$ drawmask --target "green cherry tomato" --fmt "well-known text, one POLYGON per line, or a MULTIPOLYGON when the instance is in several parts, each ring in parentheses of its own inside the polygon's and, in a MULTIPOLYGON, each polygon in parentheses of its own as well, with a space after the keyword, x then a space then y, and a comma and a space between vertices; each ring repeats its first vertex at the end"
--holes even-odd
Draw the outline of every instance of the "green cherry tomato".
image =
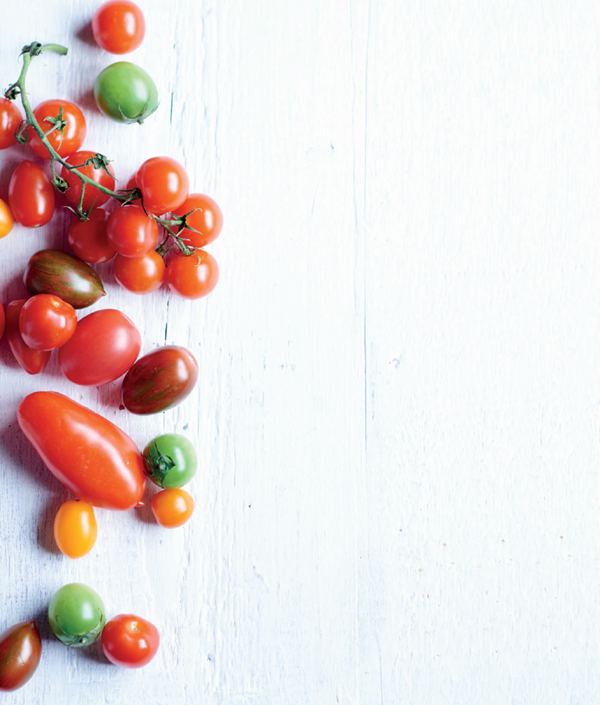
POLYGON ((97 77, 94 87, 94 95, 98 108, 102 113, 116 121, 124 123, 141 123, 158 108, 158 94, 156 86, 149 74, 140 67, 130 62, 122 61, 107 66, 97 77))
POLYGON ((193 445, 186 437, 175 433, 168 433, 156 437, 150 441, 144 450, 143 455, 147 475, 158 487, 170 489, 178 489, 191 481, 197 471, 197 456, 193 445))
POLYGON ((88 645, 94 642, 101 633, 106 621, 104 604, 101 598, 92 588, 80 583, 70 583, 60 588, 53 596, 50 602, 48 613, 50 627, 57 638, 67 646, 79 647, 88 645))

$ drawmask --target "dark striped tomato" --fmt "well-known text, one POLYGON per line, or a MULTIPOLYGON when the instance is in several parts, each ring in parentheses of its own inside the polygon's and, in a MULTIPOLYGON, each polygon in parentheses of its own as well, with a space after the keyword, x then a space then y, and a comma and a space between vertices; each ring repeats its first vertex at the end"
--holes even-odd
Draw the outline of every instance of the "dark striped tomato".
POLYGON ((17 623, 0 635, 0 692, 6 692, 13 691, 25 685, 34 674, 40 662, 42 645, 39 632, 34 621, 17 623))
POLYGON ((197 382, 198 374, 198 365, 196 359, 187 349, 177 346, 163 346, 139 359, 128 372, 123 381, 122 388, 122 403, 130 412, 141 415, 157 413, 176 406, 189 395, 197 382))

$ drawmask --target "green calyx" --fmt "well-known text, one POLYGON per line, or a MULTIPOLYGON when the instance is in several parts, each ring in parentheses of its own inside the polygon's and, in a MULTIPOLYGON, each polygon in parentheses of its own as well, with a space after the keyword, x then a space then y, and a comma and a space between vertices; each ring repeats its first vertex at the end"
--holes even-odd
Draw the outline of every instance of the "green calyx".
POLYGON ((147 476, 156 484, 160 487, 164 489, 164 482, 166 477, 170 471, 176 464, 171 457, 160 452, 156 443, 149 445, 148 453, 144 455, 145 468, 147 476))

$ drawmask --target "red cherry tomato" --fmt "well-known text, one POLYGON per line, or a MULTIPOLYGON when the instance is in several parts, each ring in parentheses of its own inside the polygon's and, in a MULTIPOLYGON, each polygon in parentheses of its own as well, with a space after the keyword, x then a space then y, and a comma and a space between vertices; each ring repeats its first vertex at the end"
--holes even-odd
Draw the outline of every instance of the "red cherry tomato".
POLYGON ((172 212, 172 215, 183 216, 193 211, 186 219, 187 226, 193 230, 187 228, 177 230, 180 237, 185 240, 185 244, 191 247, 201 248, 215 240, 221 232, 223 225, 223 214, 217 203, 211 197, 201 194, 190 194, 181 206, 172 212))
POLYGON ((143 13, 137 5, 128 0, 108 0, 97 9, 92 20, 92 29, 95 41, 104 50, 114 54, 123 54, 131 52, 140 46, 145 36, 145 21, 143 13))
POLYGON ((48 351, 61 347, 69 340, 75 331, 77 324, 76 310, 68 303, 56 296, 49 294, 38 294, 27 300, 21 310, 19 318, 19 329, 24 342, 30 347, 37 350, 48 351))
POLYGON ((84 316, 79 322, 76 331, 68 342, 60 348, 58 356, 59 365, 65 377, 76 384, 87 386, 98 386, 110 383, 126 373, 136 361, 141 348, 141 334, 131 320, 123 313, 115 309, 102 309, 84 316))
POLYGON ((145 666, 155 657, 160 645, 160 635, 155 626, 147 620, 132 614, 120 614, 106 623, 102 632, 101 639, 102 648, 107 659, 117 666, 128 668, 139 668, 145 666))
POLYGON ((194 500, 186 490, 180 489, 164 489, 152 497, 151 508, 157 522, 162 526, 166 528, 176 528, 186 523, 190 518, 194 509, 194 500))
POLYGON ((0 149, 6 149, 16 143, 15 133, 23 119, 20 110, 14 102, 3 97, 0 100, 0 149))
POLYGON ((166 278, 169 288, 178 295, 189 299, 198 299, 211 293, 218 283, 219 275, 219 268, 216 260, 204 250, 198 249, 188 256, 180 255, 175 256, 168 264, 166 278))
MULTIPOLYGON (((81 150, 72 154, 65 160, 69 165, 78 167, 78 171, 103 187, 114 190, 115 180, 112 167, 108 166, 109 174, 103 168, 96 168, 91 164, 80 166, 87 160, 95 156, 95 151, 81 150)), ((77 207, 80 202, 82 187, 82 181, 68 169, 61 165, 60 170, 61 176, 67 181, 69 188, 64 195, 71 206, 77 207)), ((94 207, 100 206, 108 201, 110 196, 89 185, 86 185, 82 205, 83 210, 87 211, 94 207)))
POLYGON ((183 203, 189 192, 189 179, 182 165, 170 157, 155 157, 147 160, 140 167, 135 177, 138 186, 142 193, 144 206, 148 212, 158 215, 170 212, 177 208, 183 203))
MULTIPOLYGON (((85 118, 78 106, 68 101, 56 100, 46 100, 38 105, 34 111, 34 115, 42 130, 46 133, 54 127, 52 121, 57 118, 62 107, 62 119, 66 124, 61 131, 57 129, 47 135, 47 139, 58 154, 64 158, 79 150, 85 139, 87 130, 85 118)), ((50 159, 50 154, 31 126, 27 131, 28 135, 28 144, 35 154, 44 159, 50 159)))
POLYGON ((38 350, 29 347, 22 338, 19 328, 19 323, 20 313, 24 304, 26 303, 26 299, 21 299, 10 302, 7 306, 5 314, 6 318, 5 331, 9 346, 14 357, 21 367, 30 375, 38 374, 44 370, 50 360, 51 352, 38 350))
POLYGON ((114 259, 113 269, 116 280, 125 289, 136 294, 145 294, 153 292, 162 286, 166 273, 166 266, 163 259, 155 250, 151 250, 148 254, 142 257, 128 257, 118 254, 114 259))
POLYGON ((53 216, 55 207, 55 196, 54 189, 48 177, 40 166, 26 159, 17 166, 11 177, 9 185, 9 205, 16 222, 25 227, 37 227, 47 224, 53 216))
POLYGON ((140 257, 149 253, 156 245, 159 233, 156 221, 145 213, 141 205, 127 204, 116 209, 109 218, 107 225, 107 235, 109 244, 113 247, 116 252, 127 257, 140 257))
POLYGON ((103 209, 94 208, 89 214, 86 220, 76 220, 71 226, 68 233, 68 242, 74 254, 83 261, 92 264, 103 263, 111 260, 115 255, 115 250, 109 245, 106 229, 109 213, 103 209))

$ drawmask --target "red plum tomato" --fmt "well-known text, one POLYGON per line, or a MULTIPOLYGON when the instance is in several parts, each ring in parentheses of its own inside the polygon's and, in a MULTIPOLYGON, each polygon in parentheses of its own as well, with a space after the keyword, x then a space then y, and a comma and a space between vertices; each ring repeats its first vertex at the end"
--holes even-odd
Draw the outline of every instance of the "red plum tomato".
POLYGON ((14 102, 3 97, 0 100, 0 149, 6 149, 16 143, 15 133, 23 119, 20 110, 14 102))
POLYGON ((51 355, 51 351, 43 351, 34 349, 28 346, 23 339, 20 332, 19 325, 20 313, 27 299, 13 300, 7 305, 5 313, 5 331, 7 340, 11 351, 15 359, 18 363, 28 374, 33 375, 38 374, 44 370, 48 363, 51 355))
MULTIPOLYGON (((70 165, 77 168, 79 172, 91 179, 100 186, 114 190, 115 180, 111 166, 107 167, 110 173, 101 168, 97 168, 92 164, 84 165, 86 161, 94 157, 96 153, 91 151, 83 150, 71 154, 65 161, 70 165)), ((62 177, 67 181, 69 188, 64 194, 65 198, 71 206, 75 207, 79 206, 82 189, 82 181, 68 169, 61 165, 60 172, 62 177)), ((108 201, 110 196, 88 184, 85 188, 82 204, 82 209, 87 212, 93 207, 99 207, 108 201)))
POLYGON ((19 329, 24 342, 33 349, 45 351, 53 350, 61 347, 71 338, 75 331, 77 324, 76 312, 73 306, 54 295, 48 294, 38 294, 27 300, 20 311, 19 320, 19 329))
POLYGON ((141 9, 134 3, 129 0, 108 0, 97 9, 92 20, 92 29, 95 41, 104 50, 113 54, 126 54, 138 48, 144 40, 145 34, 145 20, 141 9))
POLYGON ((142 193, 144 206, 148 212, 158 215, 170 212, 182 205, 189 192, 189 179, 186 172, 180 163, 169 157, 154 157, 145 161, 138 170, 135 179, 142 193))
POLYGON ((55 193, 49 178, 40 166, 29 160, 25 160, 16 167, 11 177, 9 185, 9 205, 15 221, 25 227, 32 228, 45 225, 51 220, 55 209, 55 193))
POLYGON ((217 285, 219 277, 219 268, 216 259, 204 250, 198 249, 188 256, 181 254, 174 257, 168 264, 166 279, 169 287, 176 294, 188 299, 199 299, 211 293, 217 285))
POLYGON ((136 294, 148 294, 160 288, 164 281, 166 273, 166 266, 163 259, 155 250, 151 250, 148 254, 142 257, 125 257, 119 254, 115 257, 113 265, 114 274, 117 281, 124 289, 136 294))
POLYGON ((145 213, 141 205, 133 204, 127 204, 116 209, 109 218, 107 225, 107 235, 109 243, 117 253, 127 257, 140 257, 149 253, 156 245, 159 233, 156 221, 145 213))
MULTIPOLYGON (((61 110, 62 120, 65 124, 62 130, 56 129, 46 135, 49 142, 56 152, 63 158, 67 157, 77 151, 84 142, 87 130, 85 118, 79 107, 71 102, 59 100, 46 100, 38 105, 34 111, 34 116, 44 133, 48 133, 53 127, 53 121, 57 119, 61 110)), ((50 160, 50 154, 31 126, 27 131, 28 135, 28 143, 33 152, 39 157, 50 160)), ((58 127, 63 123, 59 122, 58 127)))
POLYGON ((147 620, 132 614, 120 614, 106 623, 101 636, 101 645, 106 658, 112 663, 118 666, 128 668, 139 668, 145 666, 155 657, 160 645, 160 636, 156 627, 147 620))
POLYGON ((172 212, 172 215, 180 217, 186 215, 186 228, 179 229, 178 234, 189 247, 201 248, 215 240, 221 232, 223 225, 223 214, 217 203, 211 197, 201 194, 190 194, 181 206, 172 212))
POLYGON ((68 242, 71 249, 76 256, 83 261, 90 264, 97 264, 109 261, 115 256, 115 251, 109 243, 106 231, 109 213, 103 209, 94 208, 89 214, 86 220, 76 220, 71 226, 68 233, 68 242))

